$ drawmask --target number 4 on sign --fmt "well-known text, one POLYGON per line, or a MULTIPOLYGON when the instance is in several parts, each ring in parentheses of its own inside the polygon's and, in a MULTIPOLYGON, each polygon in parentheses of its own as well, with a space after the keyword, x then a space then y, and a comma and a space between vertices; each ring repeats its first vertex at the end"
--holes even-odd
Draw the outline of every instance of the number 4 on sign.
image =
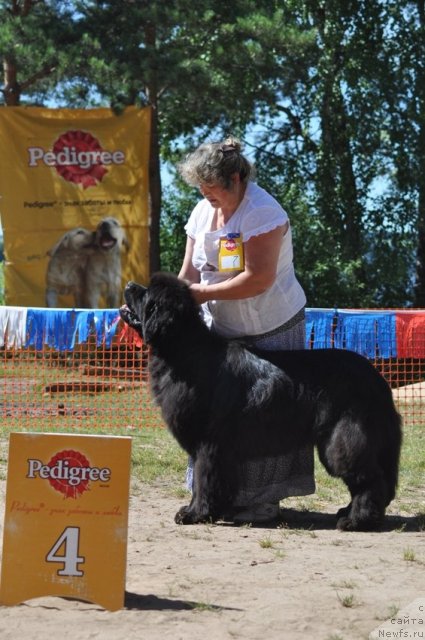
POLYGON ((0 605, 12 606, 29 599, 49 596, 66 597, 95 603, 114 612, 124 606, 131 452, 131 437, 33 433, 10 433, 0 581, 0 605))
POLYGON ((59 563, 63 563, 63 568, 56 573, 62 576, 75 576, 77 577, 85 575, 83 571, 78 569, 78 565, 85 563, 85 558, 78 555, 79 545, 79 539, 80 531, 78 527, 67 527, 62 533, 48 553, 46 557, 46 562, 59 563), (63 554, 58 554, 62 546, 63 548, 63 554))

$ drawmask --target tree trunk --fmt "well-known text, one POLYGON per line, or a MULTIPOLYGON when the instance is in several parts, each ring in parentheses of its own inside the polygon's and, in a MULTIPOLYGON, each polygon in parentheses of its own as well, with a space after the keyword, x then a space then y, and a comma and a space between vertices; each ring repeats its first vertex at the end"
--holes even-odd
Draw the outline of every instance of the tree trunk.
POLYGON ((20 102, 20 93, 21 93, 19 84, 17 80, 17 67, 11 57, 5 56, 3 61, 4 83, 3 93, 6 106, 18 106, 20 102))
POLYGON ((162 202, 161 193, 160 156, 158 129, 158 110, 156 100, 154 104, 151 101, 151 137, 150 148, 149 173, 150 211, 149 248, 150 274, 160 270, 161 266, 160 253, 160 225, 161 203, 162 202))
POLYGON ((351 150, 351 142, 348 129, 346 109, 343 96, 339 85, 334 87, 334 120, 333 147, 335 160, 339 168, 340 177, 339 186, 339 200, 341 204, 341 214, 343 231, 342 240, 343 251, 347 258, 355 259, 362 256, 362 209, 359 202, 353 163, 353 156, 351 150))
POLYGON ((320 120, 321 118, 321 140, 320 151, 318 159, 318 174, 316 182, 319 186, 318 196, 320 213, 322 218, 329 225, 333 225, 337 219, 337 214, 335 209, 336 199, 336 180, 334 162, 331 151, 332 145, 331 141, 333 133, 332 128, 330 89, 330 83, 325 80, 323 95, 321 101, 320 120))
MULTIPOLYGON (((151 139, 150 148, 149 171, 150 213, 149 240, 149 248, 150 274, 160 270, 160 229, 161 195, 160 156, 160 150, 158 126, 158 92, 157 79, 154 65, 147 82, 146 93, 151 109, 151 139)), ((147 50, 154 58, 156 51, 156 25, 152 22, 148 21, 145 25, 145 41, 147 50)))
POLYGON ((422 59, 418 59, 416 67, 416 93, 418 100, 418 124, 419 130, 418 134, 417 157, 418 211, 418 242, 417 249, 415 293, 414 305, 417 307, 425 307, 425 69, 422 62, 424 50, 423 39, 425 36, 425 0, 417 0, 417 6, 420 23, 420 28, 418 36, 419 47, 422 52, 422 59))

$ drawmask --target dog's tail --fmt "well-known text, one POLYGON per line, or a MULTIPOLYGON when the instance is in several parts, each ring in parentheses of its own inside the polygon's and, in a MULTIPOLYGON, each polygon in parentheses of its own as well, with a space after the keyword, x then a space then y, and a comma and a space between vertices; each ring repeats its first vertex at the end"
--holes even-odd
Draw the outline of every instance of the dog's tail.
POLYGON ((387 428, 386 435, 387 440, 381 454, 381 458, 380 463, 383 470, 387 488, 387 497, 386 506, 395 498, 398 481, 399 463, 402 440, 402 419, 400 415, 397 411, 394 405, 392 405, 392 410, 388 412, 386 424, 387 428))

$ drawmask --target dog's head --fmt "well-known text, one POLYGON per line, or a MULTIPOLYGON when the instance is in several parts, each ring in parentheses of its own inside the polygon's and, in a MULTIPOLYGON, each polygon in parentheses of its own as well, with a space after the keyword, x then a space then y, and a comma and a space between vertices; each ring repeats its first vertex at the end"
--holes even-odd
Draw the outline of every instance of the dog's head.
POLYGON ((101 251, 108 252, 124 247, 128 249, 129 244, 124 231, 118 220, 113 217, 106 217, 100 221, 96 228, 95 235, 96 245, 101 251))
POLYGON ((52 257, 59 254, 87 252, 94 249, 94 241, 95 235, 93 232, 81 227, 78 227, 70 230, 63 235, 50 250, 46 251, 48 256, 52 257))
POLYGON ((124 299, 126 304, 120 309, 121 318, 130 326, 135 329, 147 344, 158 345, 161 341, 168 342, 174 339, 182 339, 184 335, 188 336, 200 326, 204 327, 200 314, 199 307, 192 296, 186 283, 175 276, 167 273, 159 273, 153 275, 148 288, 130 281, 124 291, 124 299))
POLYGON ((125 303, 119 310, 121 318, 124 322, 137 331, 142 338, 144 338, 143 331, 143 316, 145 297, 147 292, 147 288, 137 283, 130 281, 126 286, 124 292, 124 297, 125 303))

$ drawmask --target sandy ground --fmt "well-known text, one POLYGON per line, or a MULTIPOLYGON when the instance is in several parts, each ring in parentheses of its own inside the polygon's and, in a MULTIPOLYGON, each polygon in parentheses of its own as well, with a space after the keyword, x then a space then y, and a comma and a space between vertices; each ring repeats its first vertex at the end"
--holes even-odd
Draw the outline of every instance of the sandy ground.
MULTIPOLYGON (((137 486, 131 499, 129 524, 127 582, 124 609, 111 613, 96 605, 63 598, 49 597, 32 600, 15 607, 0 607, 0 639, 5 640, 39 640, 47 638, 121 640, 141 639, 152 640, 222 640, 240 638, 247 640, 360 640, 368 638, 371 631, 418 598, 425 605, 425 535, 422 522, 397 514, 397 502, 393 503, 384 531, 377 533, 349 533, 335 531, 334 505, 322 512, 300 512, 293 509, 282 509, 282 521, 274 527, 237 527, 229 525, 176 526, 172 518, 182 502, 165 483, 154 486, 137 486)), ((1 528, 3 523, 5 482, 1 486, 1 528)), ((392 624, 391 631, 400 632, 400 624, 392 624)), ((410 635, 381 637, 422 637, 410 635)), ((425 638, 425 624, 420 630, 425 638)))

